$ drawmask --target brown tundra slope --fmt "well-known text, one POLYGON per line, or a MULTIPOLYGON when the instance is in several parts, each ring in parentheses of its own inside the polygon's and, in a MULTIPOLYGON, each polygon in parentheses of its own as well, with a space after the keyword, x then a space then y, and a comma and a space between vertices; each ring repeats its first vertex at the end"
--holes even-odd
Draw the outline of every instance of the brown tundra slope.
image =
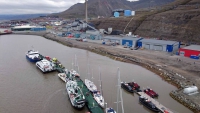
POLYGON ((176 1, 161 8, 157 8, 151 11, 140 11, 136 12, 136 16, 135 17, 131 17, 125 18, 124 17, 115 19, 115 18, 102 19, 92 21, 98 28, 102 28, 106 29, 109 27, 113 27, 114 30, 120 30, 125 31, 124 33, 130 32, 130 31, 134 33, 135 34, 145 37, 152 37, 166 39, 181 41, 185 42, 186 43, 195 43, 200 44, 200 0, 176 0, 176 1))

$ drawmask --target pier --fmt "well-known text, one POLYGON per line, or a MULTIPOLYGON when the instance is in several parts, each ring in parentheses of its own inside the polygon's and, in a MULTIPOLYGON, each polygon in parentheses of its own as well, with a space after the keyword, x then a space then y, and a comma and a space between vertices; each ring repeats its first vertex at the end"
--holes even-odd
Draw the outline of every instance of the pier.
POLYGON ((141 96, 148 98, 151 102, 153 102, 158 109, 163 113, 174 113, 171 111, 163 105, 159 103, 159 102, 152 98, 150 96, 143 92, 137 92, 138 95, 141 96))

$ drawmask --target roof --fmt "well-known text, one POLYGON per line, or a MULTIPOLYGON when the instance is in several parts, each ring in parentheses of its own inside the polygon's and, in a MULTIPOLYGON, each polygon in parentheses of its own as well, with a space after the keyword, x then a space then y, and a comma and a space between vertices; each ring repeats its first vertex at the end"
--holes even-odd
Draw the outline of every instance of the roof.
POLYGON ((116 40, 121 40, 123 38, 110 36, 106 36, 101 39, 105 39, 116 40))
POLYGON ((200 45, 191 45, 189 46, 184 47, 181 49, 185 49, 194 50, 200 51, 200 45))
POLYGON ((122 41, 123 39, 127 40, 131 40, 136 41, 140 39, 141 39, 143 38, 139 38, 129 37, 123 37, 122 41))
POLYGON ((141 42, 148 43, 157 44, 168 45, 172 45, 179 42, 175 41, 169 41, 163 40, 149 39, 143 39, 138 42, 141 42))

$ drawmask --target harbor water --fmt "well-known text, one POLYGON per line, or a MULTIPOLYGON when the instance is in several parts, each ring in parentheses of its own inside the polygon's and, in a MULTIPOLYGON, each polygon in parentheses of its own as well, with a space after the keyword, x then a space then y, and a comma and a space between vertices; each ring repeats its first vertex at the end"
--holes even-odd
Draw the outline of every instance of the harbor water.
MULTIPOLYGON (((116 109, 116 104, 113 102, 117 102, 117 68, 120 67, 121 77, 121 81, 125 81, 129 82, 134 81, 136 82, 143 88, 149 87, 155 90, 159 94, 158 101, 175 113, 192 113, 191 111, 171 98, 169 95, 170 91, 177 89, 173 86, 164 81, 157 75, 139 66, 127 63, 116 61, 107 57, 103 56, 84 50, 73 48, 68 47, 53 41, 45 39, 39 36, 23 35, 2 35, 0 38, 0 112, 3 113, 84 113, 88 110, 85 107, 82 111, 78 111, 73 108, 70 103, 65 89, 65 83, 59 79, 56 72, 47 73, 43 74, 34 64, 26 60, 25 53, 33 47, 37 50, 43 55, 52 57, 56 57, 67 69, 71 69, 75 53, 77 57, 77 61, 79 65, 81 78, 84 80, 86 78, 90 79, 93 72, 93 81, 99 89, 99 67, 100 67, 102 83, 103 95, 109 107, 116 109), (90 74, 87 74, 87 62, 89 60, 90 74)), ((145 107, 139 103, 138 95, 129 93, 122 89, 122 94, 124 106, 125 113, 153 113, 145 107)))

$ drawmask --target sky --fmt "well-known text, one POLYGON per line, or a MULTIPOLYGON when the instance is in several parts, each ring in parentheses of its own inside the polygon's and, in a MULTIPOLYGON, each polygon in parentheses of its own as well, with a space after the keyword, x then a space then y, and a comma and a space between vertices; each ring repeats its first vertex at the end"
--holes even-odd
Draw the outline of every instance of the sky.
POLYGON ((30 14, 47 13, 55 13, 63 11, 67 9, 71 6, 77 3, 84 3, 85 0, 0 0, 0 14, 30 14))
MULTIPOLYGON (((85 0, 0 0, 0 15, 5 14, 27 14, 50 13, 56 13, 64 11, 67 9, 71 6, 77 3, 84 3, 85 0)), ((126 0, 129 1, 139 1, 137 0, 126 0)))

